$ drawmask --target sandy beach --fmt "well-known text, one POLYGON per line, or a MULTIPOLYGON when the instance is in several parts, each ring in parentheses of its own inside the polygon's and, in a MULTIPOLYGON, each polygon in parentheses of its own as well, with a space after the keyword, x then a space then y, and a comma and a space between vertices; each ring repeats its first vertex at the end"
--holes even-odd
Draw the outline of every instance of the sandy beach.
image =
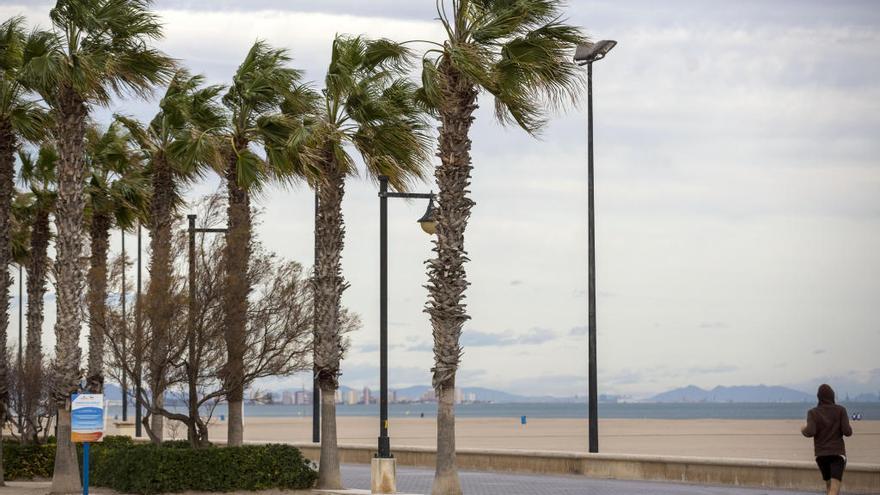
MULTIPOLYGON (((613 453, 798 460, 813 461, 812 441, 800 435, 801 420, 717 420, 608 419, 600 421, 600 448, 603 453, 613 453)), ((529 419, 528 424, 521 425, 518 418, 457 418, 457 447, 474 448, 566 451, 586 451, 586 421, 576 419, 529 419)), ((311 418, 279 418, 263 417, 246 419, 245 436, 246 441, 262 441, 309 442, 311 438, 311 418)), ((849 462, 880 464, 880 421, 853 422, 854 435, 846 440, 849 462)), ((392 446, 435 446, 436 425, 433 418, 391 418, 390 429, 392 446)), ((339 443, 350 444, 375 445, 378 432, 378 418, 348 416, 337 418, 339 443)), ((226 424, 219 423, 210 427, 211 440, 226 440, 226 424)), ((185 438, 187 430, 169 428, 169 437, 185 438)))

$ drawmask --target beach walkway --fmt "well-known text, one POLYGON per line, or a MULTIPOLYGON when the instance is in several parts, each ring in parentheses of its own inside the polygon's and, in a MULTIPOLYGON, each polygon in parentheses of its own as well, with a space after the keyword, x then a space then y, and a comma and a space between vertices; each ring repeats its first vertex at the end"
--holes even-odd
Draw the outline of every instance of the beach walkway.
MULTIPOLYGON (((459 471, 463 492, 469 495, 680 495, 815 495, 815 492, 799 492, 795 491, 713 486, 659 482, 628 481, 591 479, 581 476, 553 476, 459 471)), ((398 491, 402 493, 421 494, 429 494, 434 471, 430 469, 405 467, 398 467, 398 491)), ((342 473, 344 485, 354 489, 370 489, 370 467, 366 465, 342 465, 342 473)))

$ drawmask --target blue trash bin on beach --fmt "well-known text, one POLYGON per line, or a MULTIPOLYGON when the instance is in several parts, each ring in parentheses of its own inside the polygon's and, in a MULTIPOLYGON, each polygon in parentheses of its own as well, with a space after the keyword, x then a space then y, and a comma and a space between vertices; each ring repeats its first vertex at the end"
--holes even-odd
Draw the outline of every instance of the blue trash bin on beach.
POLYGON ((521 415, 521 423, 522 425, 526 425, 527 423, 527 418, 524 414, 522 417, 521 415))

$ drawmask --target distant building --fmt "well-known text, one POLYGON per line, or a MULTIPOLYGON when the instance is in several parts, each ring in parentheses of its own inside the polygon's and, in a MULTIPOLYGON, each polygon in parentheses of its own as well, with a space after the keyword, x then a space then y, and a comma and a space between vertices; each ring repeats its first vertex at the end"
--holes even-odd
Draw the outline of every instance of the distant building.
POLYGON ((354 405, 358 403, 358 395, 356 391, 354 390, 349 390, 347 394, 346 403, 349 405, 354 405))
POLYGON ((455 404, 461 404, 463 401, 463 392, 461 388, 455 388, 454 399, 455 404))
POLYGON ((312 401, 311 400, 311 393, 304 390, 300 390, 295 392, 294 397, 294 405, 310 405, 312 401))
POLYGON ((371 392, 369 388, 365 386, 363 389, 362 394, 362 399, 361 399, 363 404, 368 405, 371 403, 371 392))
POLYGON ((343 395, 341 390, 337 389, 335 392, 335 404, 339 404, 343 402, 343 395))
POLYGON ((293 395, 291 391, 283 391, 282 396, 282 404, 286 405, 290 405, 294 404, 294 399, 293 395))
POLYGON ((435 392, 433 388, 429 388, 421 397, 420 400, 424 402, 435 402, 436 400, 436 396, 435 392))
POLYGON ((467 398, 466 400, 471 403, 475 403, 477 400, 477 396, 475 392, 470 392, 467 394, 467 398))
POLYGON ((397 392, 394 390, 389 390, 388 393, 388 402, 391 403, 396 403, 397 401, 397 392))

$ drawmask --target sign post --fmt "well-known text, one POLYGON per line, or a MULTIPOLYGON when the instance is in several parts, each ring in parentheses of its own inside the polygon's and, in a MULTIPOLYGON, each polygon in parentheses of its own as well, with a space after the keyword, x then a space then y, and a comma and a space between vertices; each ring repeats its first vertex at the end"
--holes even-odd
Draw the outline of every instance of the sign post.
POLYGON ((89 495, 89 453, 90 443, 101 441, 104 431, 104 403, 102 394, 73 394, 71 401, 71 441, 75 443, 83 443, 83 495, 89 495))

